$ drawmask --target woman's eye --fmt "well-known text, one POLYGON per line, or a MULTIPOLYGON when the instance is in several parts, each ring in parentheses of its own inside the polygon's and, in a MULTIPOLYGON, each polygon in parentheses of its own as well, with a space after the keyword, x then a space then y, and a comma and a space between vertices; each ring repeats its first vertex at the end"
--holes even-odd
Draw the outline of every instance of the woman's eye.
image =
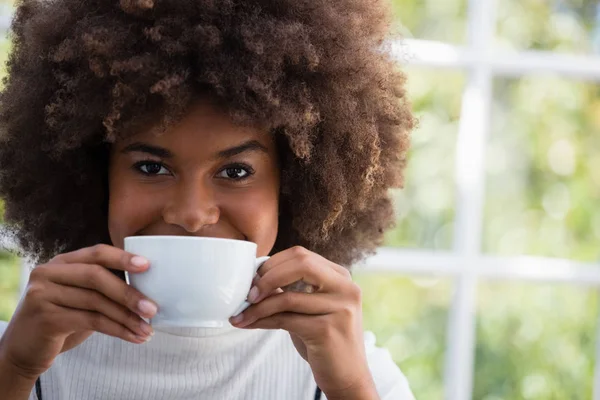
POLYGON ((218 177, 227 179, 236 180, 241 180, 249 176, 250 172, 246 168, 239 166, 233 167, 228 167, 222 170, 218 175, 218 177))
POLYGON ((153 162, 144 162, 138 164, 137 167, 141 172, 147 175, 164 175, 169 174, 169 172, 161 163, 153 162))

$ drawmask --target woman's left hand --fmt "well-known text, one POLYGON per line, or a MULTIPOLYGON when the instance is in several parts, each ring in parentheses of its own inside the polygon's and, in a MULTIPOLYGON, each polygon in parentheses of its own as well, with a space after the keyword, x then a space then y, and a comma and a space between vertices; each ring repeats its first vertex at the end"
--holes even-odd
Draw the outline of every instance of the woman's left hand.
POLYGON ((300 354, 309 364, 317 383, 329 399, 378 399, 366 358, 363 335, 361 293, 360 288, 354 283, 348 270, 302 247, 294 247, 274 255, 257 271, 260 277, 252 288, 248 299, 253 305, 236 317, 231 319, 231 323, 238 328, 255 329, 283 329, 289 332, 296 348, 300 354), (285 290, 280 289, 299 281, 315 287, 312 293, 285 290))

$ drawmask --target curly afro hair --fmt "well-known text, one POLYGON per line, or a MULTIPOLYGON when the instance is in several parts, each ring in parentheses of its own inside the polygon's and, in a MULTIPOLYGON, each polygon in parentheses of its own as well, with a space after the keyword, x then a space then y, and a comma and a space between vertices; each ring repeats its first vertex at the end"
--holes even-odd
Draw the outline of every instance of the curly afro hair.
POLYGON ((414 121, 405 92, 405 77, 387 51, 390 24, 388 6, 380 0, 19 0, 11 27, 12 48, 0 100, 0 196, 5 200, 7 229, 24 251, 38 261, 44 261, 58 253, 100 243, 110 243, 107 224, 107 156, 112 143, 150 122, 162 133, 181 118, 193 100, 206 95, 224 107, 235 123, 265 125, 278 143, 281 160, 281 190, 279 232, 274 252, 299 244, 347 267, 380 245, 384 231, 392 226, 394 219, 388 188, 401 186, 405 158, 414 121))

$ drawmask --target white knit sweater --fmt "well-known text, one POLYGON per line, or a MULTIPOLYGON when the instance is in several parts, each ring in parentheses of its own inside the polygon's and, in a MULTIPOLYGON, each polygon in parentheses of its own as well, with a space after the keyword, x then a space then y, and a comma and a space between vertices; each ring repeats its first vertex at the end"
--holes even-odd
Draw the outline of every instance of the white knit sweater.
MULTIPOLYGON (((230 325, 221 329, 177 328, 157 330, 150 342, 138 345, 99 333, 95 333, 78 347, 58 356, 51 368, 41 376, 42 400, 109 400, 126 399, 155 400, 184 399, 313 400, 316 386, 310 367, 298 354, 287 332, 279 330, 248 330, 236 329, 230 325)), ((414 400, 405 378, 392 360, 388 351, 375 346, 375 336, 367 331, 365 338, 368 361, 380 398, 387 400, 414 400)), ((0 321, 0 336, 4 331, 7 323, 0 321)), ((34 387, 29 399, 37 400, 34 387)))

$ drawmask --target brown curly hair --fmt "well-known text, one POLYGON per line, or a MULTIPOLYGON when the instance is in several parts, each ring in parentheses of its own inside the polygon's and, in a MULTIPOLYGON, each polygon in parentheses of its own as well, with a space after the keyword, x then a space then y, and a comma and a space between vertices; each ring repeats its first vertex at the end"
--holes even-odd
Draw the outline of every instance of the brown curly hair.
POLYGON ((109 243, 107 221, 107 156, 112 142, 151 122, 162 133, 180 118, 194 99, 206 95, 224 106, 236 124, 265 124, 278 142, 281 160, 280 229, 274 252, 299 244, 345 266, 374 250, 394 220, 388 188, 402 186, 402 172, 414 120, 405 93, 405 77, 385 48, 389 33, 389 9, 381 0, 91 0, 19 0, 11 27, 12 49, 0 101, 0 195, 5 201, 7 226, 27 254, 43 262, 57 253, 100 243, 109 243))

